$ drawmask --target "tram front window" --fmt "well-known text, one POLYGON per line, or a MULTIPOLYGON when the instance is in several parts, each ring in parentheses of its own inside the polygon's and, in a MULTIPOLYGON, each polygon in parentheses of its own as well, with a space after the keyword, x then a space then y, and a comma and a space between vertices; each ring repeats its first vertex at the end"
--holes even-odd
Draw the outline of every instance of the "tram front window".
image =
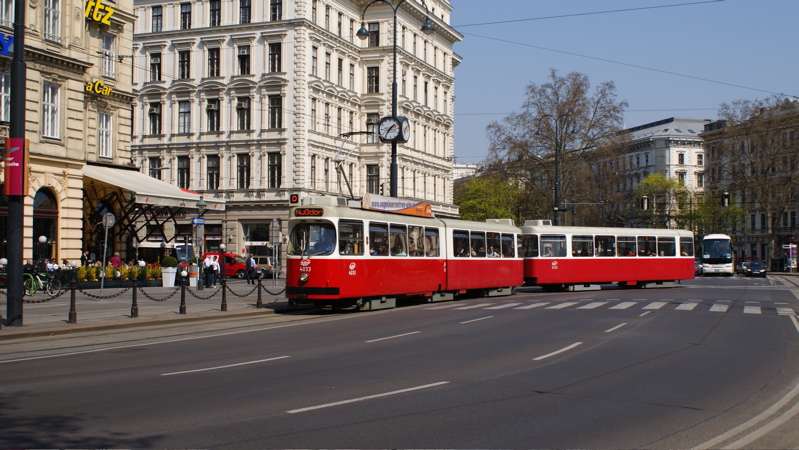
POLYGON ((288 250, 288 254, 298 256, 307 255, 311 256, 328 255, 332 254, 336 245, 336 235, 334 225, 327 223, 320 224, 316 223, 303 223, 295 226, 292 231, 288 250))

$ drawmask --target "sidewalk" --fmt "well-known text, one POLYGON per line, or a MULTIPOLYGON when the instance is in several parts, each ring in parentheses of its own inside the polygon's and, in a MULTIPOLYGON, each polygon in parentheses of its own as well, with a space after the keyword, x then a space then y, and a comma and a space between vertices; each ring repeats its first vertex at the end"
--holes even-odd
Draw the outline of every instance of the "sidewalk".
POLYGON ((133 288, 123 288, 90 289, 75 291, 75 310, 71 315, 71 291, 67 289, 59 296, 52 298, 41 292, 24 298, 22 325, 7 325, 7 300, 4 290, 0 300, 0 315, 3 319, 0 331, 0 341, 41 336, 49 336, 79 332, 166 324, 180 322, 249 317, 289 310, 284 288, 284 280, 277 280, 277 286, 270 280, 262 280, 261 287, 262 308, 258 308, 258 285, 250 285, 242 280, 229 280, 225 297, 226 311, 222 311, 223 299, 221 284, 214 288, 199 290, 193 287, 185 287, 185 314, 181 314, 181 288, 147 287, 136 289, 136 300, 139 317, 131 317, 133 305, 133 288), (70 317, 74 317, 77 323, 69 323, 70 317))

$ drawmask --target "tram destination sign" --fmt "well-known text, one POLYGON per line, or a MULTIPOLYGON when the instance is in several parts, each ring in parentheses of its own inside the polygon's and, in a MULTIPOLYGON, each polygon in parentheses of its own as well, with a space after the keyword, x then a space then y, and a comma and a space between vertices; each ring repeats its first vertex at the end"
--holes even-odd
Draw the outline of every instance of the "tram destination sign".
POLYGON ((411 200, 384 196, 373 194, 365 194, 362 201, 363 208, 378 211, 391 212, 408 215, 423 217, 432 217, 432 207, 429 203, 423 202, 418 202, 411 200))
POLYGON ((320 208, 296 208, 294 211, 295 216, 300 217, 310 217, 321 216, 324 214, 324 210, 320 208))

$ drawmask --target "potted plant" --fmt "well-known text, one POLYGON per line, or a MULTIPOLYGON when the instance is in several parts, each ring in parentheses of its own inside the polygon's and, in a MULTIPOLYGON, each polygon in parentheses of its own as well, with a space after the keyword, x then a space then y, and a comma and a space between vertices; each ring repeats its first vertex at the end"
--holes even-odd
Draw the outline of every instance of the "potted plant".
POLYGON ((168 256, 163 259, 161 264, 162 278, 162 287, 174 287, 175 280, 177 271, 177 267, 178 263, 177 259, 171 256, 168 256))

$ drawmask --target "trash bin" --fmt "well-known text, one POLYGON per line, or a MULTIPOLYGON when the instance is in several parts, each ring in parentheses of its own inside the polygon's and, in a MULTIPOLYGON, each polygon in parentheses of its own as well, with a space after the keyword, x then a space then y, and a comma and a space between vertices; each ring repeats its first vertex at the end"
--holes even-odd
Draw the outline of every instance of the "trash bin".
POLYGON ((195 287, 197 286, 199 271, 199 267, 197 264, 191 263, 188 268, 189 284, 190 287, 195 287))

